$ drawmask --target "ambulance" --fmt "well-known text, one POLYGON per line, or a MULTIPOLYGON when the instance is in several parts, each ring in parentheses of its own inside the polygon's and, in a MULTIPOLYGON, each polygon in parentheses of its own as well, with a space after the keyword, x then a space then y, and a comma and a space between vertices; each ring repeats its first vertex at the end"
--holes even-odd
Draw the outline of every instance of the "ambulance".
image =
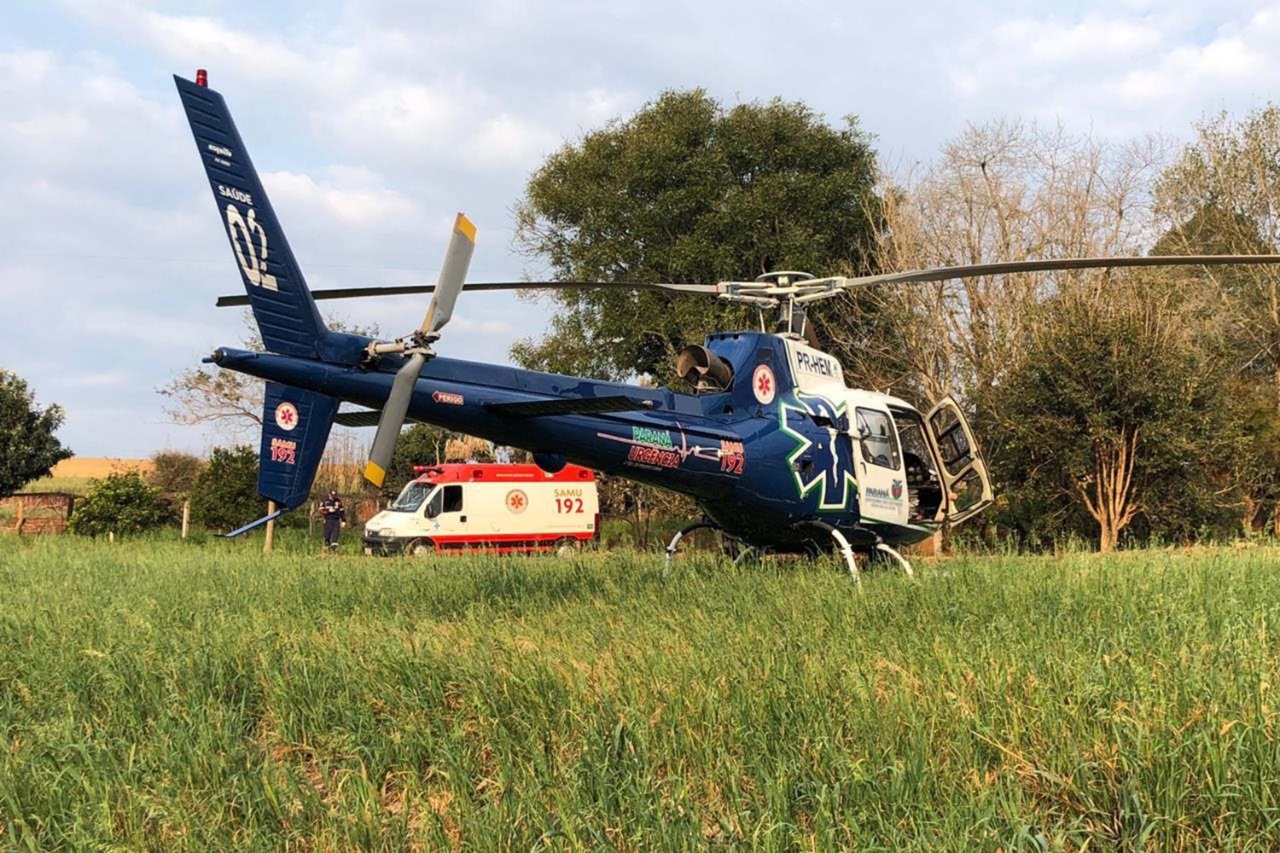
POLYGON ((458 463, 413 469, 421 475, 406 485, 393 504, 366 522, 363 539, 365 553, 420 555, 474 550, 503 553, 556 551, 563 553, 598 539, 600 532, 600 514, 594 471, 571 464, 553 475, 533 465, 458 463))

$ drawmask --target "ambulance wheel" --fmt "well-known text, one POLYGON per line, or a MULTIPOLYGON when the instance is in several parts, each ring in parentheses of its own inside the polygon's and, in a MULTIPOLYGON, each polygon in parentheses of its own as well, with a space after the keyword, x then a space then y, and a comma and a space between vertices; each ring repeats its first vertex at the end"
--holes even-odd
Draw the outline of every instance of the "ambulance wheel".
POLYGON ((417 558, 434 554, 436 550, 434 544, 430 538, 423 537, 409 541, 404 547, 403 552, 406 556, 417 558))
POLYGON ((554 548, 556 555, 562 557, 567 557, 575 555, 580 549, 578 540, 566 537, 556 541, 554 548))

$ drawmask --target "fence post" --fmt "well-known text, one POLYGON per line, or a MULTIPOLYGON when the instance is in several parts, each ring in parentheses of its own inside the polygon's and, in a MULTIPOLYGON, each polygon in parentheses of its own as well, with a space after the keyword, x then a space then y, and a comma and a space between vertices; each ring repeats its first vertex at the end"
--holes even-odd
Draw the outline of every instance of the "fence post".
POLYGON ((23 499, 19 498, 16 505, 16 514, 15 533, 20 536, 22 534, 25 518, 24 509, 24 503, 23 499))
MULTIPOLYGON (((273 547, 274 529, 275 521, 272 519, 266 523, 266 530, 263 549, 264 554, 271 553, 273 547)), ((268 516, 276 511, 276 502, 268 500, 268 516)))
POLYGON ((181 538, 185 540, 188 536, 189 531, 190 511, 190 501, 188 497, 183 503, 181 523, 181 538))

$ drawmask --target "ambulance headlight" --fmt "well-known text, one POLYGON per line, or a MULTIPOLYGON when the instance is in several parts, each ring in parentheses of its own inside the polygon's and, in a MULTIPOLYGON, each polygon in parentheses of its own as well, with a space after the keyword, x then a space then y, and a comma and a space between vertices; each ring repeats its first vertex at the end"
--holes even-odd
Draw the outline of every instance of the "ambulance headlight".
POLYGON ((395 530, 392 528, 383 528, 379 530, 379 535, 384 538, 392 538, 395 534, 395 530))

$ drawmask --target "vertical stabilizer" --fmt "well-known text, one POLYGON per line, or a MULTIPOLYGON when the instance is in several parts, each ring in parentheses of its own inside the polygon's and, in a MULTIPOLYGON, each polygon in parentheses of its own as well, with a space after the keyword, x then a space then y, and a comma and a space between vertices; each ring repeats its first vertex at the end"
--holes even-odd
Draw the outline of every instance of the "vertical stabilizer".
POLYGON ((318 341, 326 332, 325 326, 221 94, 208 87, 174 76, 217 205, 220 218, 227 233, 266 350, 285 355, 315 358, 318 341))
POLYGON ((339 401, 331 397, 267 381, 264 404, 258 488, 261 496, 275 502, 281 507, 291 508, 303 504, 308 499, 336 412, 339 401))

